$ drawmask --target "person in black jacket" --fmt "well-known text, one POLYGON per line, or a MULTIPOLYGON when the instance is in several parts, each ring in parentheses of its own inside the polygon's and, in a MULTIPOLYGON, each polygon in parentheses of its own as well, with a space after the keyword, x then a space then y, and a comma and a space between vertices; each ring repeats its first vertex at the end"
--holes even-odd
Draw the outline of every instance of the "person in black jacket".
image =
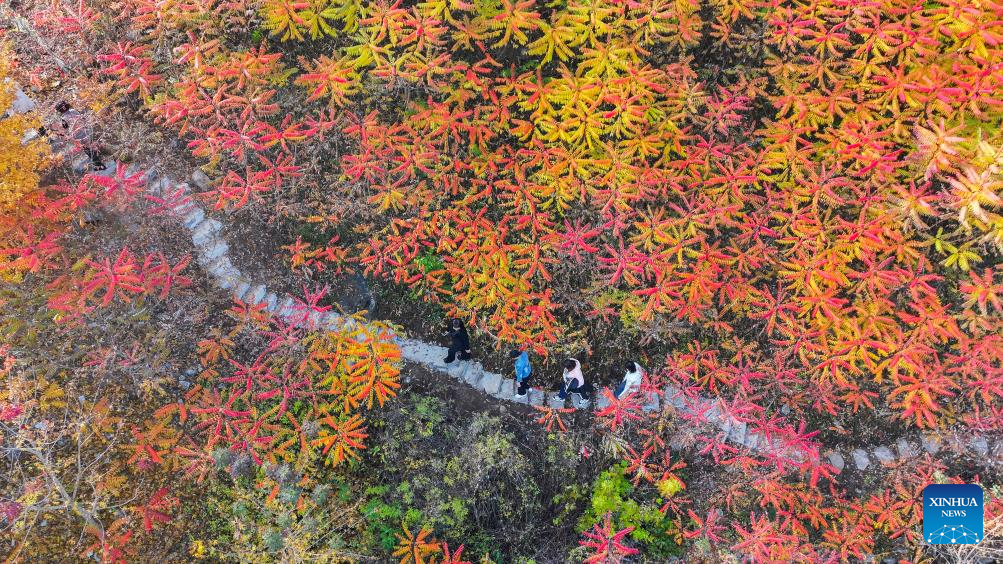
POLYGON ((54 106, 60 117, 60 121, 63 131, 63 137, 72 143, 78 144, 85 155, 90 158, 92 169, 96 171, 106 170, 106 166, 103 162, 100 151, 93 139, 94 131, 86 122, 82 113, 74 108, 66 101, 61 101, 54 106))
POLYGON ((469 336, 463 323, 460 319, 453 319, 450 326, 450 330, 446 333, 451 339, 447 357, 444 360, 445 363, 452 363, 459 354, 459 360, 471 360, 471 354, 469 336))

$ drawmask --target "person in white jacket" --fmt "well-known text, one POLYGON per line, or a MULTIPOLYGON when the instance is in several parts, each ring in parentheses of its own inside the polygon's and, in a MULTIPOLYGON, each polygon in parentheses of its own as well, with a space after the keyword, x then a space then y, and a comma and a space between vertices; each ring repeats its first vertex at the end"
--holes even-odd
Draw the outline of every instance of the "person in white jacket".
POLYGON ((625 366, 626 372, 621 382, 617 387, 614 395, 619 399, 638 391, 642 383, 644 373, 643 369, 639 363, 632 361, 628 361, 625 366))
POLYGON ((590 397, 591 386, 585 382, 580 363, 577 359, 571 358, 564 363, 563 378, 563 382, 557 398, 562 400, 566 398, 569 393, 576 393, 581 396, 583 400, 588 401, 590 397))

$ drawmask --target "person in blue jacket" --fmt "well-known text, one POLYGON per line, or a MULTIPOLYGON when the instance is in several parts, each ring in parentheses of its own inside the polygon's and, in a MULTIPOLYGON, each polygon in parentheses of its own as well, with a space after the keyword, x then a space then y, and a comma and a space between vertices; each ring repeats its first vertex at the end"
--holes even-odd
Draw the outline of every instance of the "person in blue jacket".
POLYGON ((518 384, 518 388, 516 394, 517 397, 525 397, 529 388, 529 382, 532 372, 532 368, 527 351, 512 350, 509 357, 515 359, 515 379, 518 384))

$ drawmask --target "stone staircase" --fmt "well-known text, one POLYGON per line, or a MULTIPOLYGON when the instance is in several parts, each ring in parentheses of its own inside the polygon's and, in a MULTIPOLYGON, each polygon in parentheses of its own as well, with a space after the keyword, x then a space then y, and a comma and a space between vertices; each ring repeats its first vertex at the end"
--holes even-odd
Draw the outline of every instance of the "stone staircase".
MULTIPOLYGON (((330 329, 349 328, 359 321, 333 312, 312 312, 305 314, 291 295, 277 295, 265 285, 248 278, 229 259, 229 245, 222 233, 224 224, 209 217, 193 198, 184 199, 190 192, 190 185, 148 168, 145 184, 150 195, 161 198, 168 195, 185 202, 172 210, 190 233, 197 255, 197 260, 218 286, 245 302, 264 305, 266 310, 288 322, 314 329, 330 329)), ((822 450, 819 463, 829 463, 838 473, 846 469, 848 458, 856 470, 863 471, 875 464, 891 465, 897 461, 915 457, 924 451, 932 455, 948 450, 982 460, 988 465, 996 466, 1003 462, 1003 442, 990 440, 978 434, 968 437, 927 434, 910 439, 901 437, 894 445, 855 449, 849 452, 822 450)), ((458 360, 448 365, 443 361, 447 354, 447 348, 398 335, 393 339, 400 348, 403 359, 447 375, 499 400, 527 404, 539 408, 566 408, 566 402, 533 387, 523 399, 515 396, 515 380, 487 370, 479 362, 458 360)), ((768 456, 781 457, 800 463, 801 455, 749 428, 747 424, 723 413, 714 399, 686 394, 671 384, 658 392, 649 392, 643 409, 648 412, 660 411, 663 403, 670 405, 680 414, 699 414, 706 424, 717 429, 722 440, 768 456)), ((25 112, 34 109, 34 102, 17 89, 14 112, 25 112)), ((80 154, 71 160, 71 167, 78 173, 85 172, 90 160, 80 154)), ((596 394, 596 409, 603 410, 609 403, 604 394, 596 394)), ((110 177, 116 174, 116 162, 103 171, 90 173, 110 177)), ((575 409, 590 408, 590 404, 571 394, 575 409)), ((143 169, 133 164, 127 172, 133 174, 143 169)), ((203 176, 192 181, 200 183, 207 179, 203 176)))
MULTIPOLYGON (((313 312, 306 316, 291 295, 280 296, 265 286, 246 277, 230 260, 228 243, 223 236, 223 223, 206 216, 205 211, 192 199, 172 211, 189 231, 197 253, 197 261, 222 289, 229 290, 234 297, 253 304, 263 304, 266 310, 288 322, 314 329, 332 329, 349 328, 359 321, 335 312, 313 312)), ((499 400, 557 409, 568 407, 566 401, 533 387, 525 398, 515 396, 515 380, 485 369, 480 362, 459 360, 447 365, 444 361, 448 351, 445 347, 397 335, 393 341, 400 347, 402 358, 463 382, 476 390, 499 400)), ((860 448, 847 452, 822 450, 818 462, 829 464, 840 474, 851 460, 855 470, 864 471, 876 464, 890 465, 899 460, 912 458, 924 451, 936 456, 945 446, 957 453, 979 457, 994 466, 1003 461, 1003 443, 990 444, 985 437, 977 435, 967 439, 947 440, 929 433, 912 439, 900 438, 895 445, 874 447, 866 450, 860 448)), ((748 424, 722 413, 716 400, 708 397, 687 395, 678 387, 669 384, 660 393, 649 392, 643 411, 657 412, 665 402, 681 414, 700 413, 708 425, 717 429, 722 440, 767 456, 782 457, 793 463, 802 462, 802 455, 750 428, 748 424)), ((159 197, 182 190, 187 195, 190 185, 153 172, 147 172, 147 187, 152 196, 159 197)), ((570 393, 571 407, 582 410, 593 406, 570 393)), ((609 404, 605 394, 596 393, 595 409, 602 410, 609 404)), ((72 164, 75 171, 83 172, 89 161, 81 155, 72 164)), ((116 169, 114 163, 107 170, 92 174, 113 176, 116 169)), ((132 174, 141 169, 134 165, 128 172, 132 174)))

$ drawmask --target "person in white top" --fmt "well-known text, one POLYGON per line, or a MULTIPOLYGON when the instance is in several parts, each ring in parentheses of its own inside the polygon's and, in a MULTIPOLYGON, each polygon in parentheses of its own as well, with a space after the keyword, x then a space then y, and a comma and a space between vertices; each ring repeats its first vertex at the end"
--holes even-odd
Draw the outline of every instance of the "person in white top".
POLYGON ((618 400, 626 396, 639 390, 642 383, 644 373, 643 369, 639 363, 632 361, 628 361, 625 366, 626 372, 621 382, 616 389, 615 394, 618 400))
POLYGON ((571 358, 564 363, 563 378, 563 382, 557 398, 562 400, 566 398, 569 393, 576 393, 581 396, 583 400, 588 401, 590 397, 591 386, 585 382, 580 363, 577 359, 571 358))

